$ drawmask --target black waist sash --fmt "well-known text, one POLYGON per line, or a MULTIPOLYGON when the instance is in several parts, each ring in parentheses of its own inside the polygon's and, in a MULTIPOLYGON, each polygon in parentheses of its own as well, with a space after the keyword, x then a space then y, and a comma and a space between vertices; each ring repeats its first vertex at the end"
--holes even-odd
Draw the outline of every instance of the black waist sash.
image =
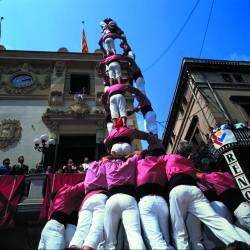
POLYGON ((187 174, 181 173, 174 175, 170 181, 169 183, 170 189, 171 190, 175 187, 179 185, 184 185, 197 186, 197 183, 195 179, 191 176, 187 174))
POLYGON ((245 200, 240 190, 236 189, 228 189, 219 195, 219 200, 225 204, 231 212, 233 214, 235 209, 240 205, 240 203, 244 202, 245 200))
POLYGON ((59 211, 56 211, 52 213, 51 218, 52 219, 56 220, 57 221, 65 226, 66 226, 67 223, 68 225, 69 217, 69 216, 63 212, 59 211))
POLYGON ((137 192, 137 195, 139 199, 145 196, 150 195, 157 195, 161 196, 165 199, 167 199, 168 195, 168 192, 167 187, 164 187, 157 183, 146 183, 142 185, 141 185, 136 188, 137 192))
POLYGON ((133 197, 137 200, 136 189, 133 185, 122 185, 120 186, 112 187, 109 191, 109 197, 118 193, 121 193, 129 195, 133 197))

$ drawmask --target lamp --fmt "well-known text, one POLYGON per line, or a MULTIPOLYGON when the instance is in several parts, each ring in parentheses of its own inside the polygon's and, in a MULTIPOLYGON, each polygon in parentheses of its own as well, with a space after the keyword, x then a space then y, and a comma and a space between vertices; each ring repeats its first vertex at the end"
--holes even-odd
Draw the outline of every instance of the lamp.
POLYGON ((39 137, 41 138, 35 138, 33 141, 34 145, 34 149, 39 152, 42 152, 42 155, 41 164, 43 168, 44 170, 46 166, 44 166, 45 164, 45 157, 49 151, 53 149, 56 143, 55 139, 53 138, 48 138, 50 137, 46 134, 43 134, 39 137))

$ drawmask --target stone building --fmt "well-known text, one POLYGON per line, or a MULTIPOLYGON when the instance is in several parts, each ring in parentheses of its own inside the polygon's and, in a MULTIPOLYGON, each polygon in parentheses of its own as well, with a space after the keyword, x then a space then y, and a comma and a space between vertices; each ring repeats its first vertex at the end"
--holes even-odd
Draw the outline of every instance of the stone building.
POLYGON ((202 142, 208 143, 208 140, 210 127, 214 127, 219 123, 224 123, 225 120, 246 122, 250 123, 250 62, 215 60, 202 59, 184 58, 182 64, 176 88, 172 102, 163 136, 163 141, 167 152, 171 152, 175 151, 180 141, 185 140, 200 146, 202 142))
MULTIPOLYGON (((91 160, 96 159, 105 152, 103 141, 106 131, 103 108, 99 101, 99 96, 103 89, 103 85, 97 73, 97 68, 102 56, 99 52, 85 54, 68 52, 67 48, 62 48, 55 52, 20 51, 6 50, 1 46, 0 53, 0 161, 7 157, 11 159, 12 164, 16 163, 18 155, 24 155, 25 159, 25 163, 32 167, 41 160, 41 152, 35 151, 34 148, 33 140, 45 133, 56 140, 56 145, 49 147, 46 151, 46 164, 57 166, 63 165, 68 158, 73 158, 74 162, 79 162, 86 156, 91 160)), ((128 121, 128 125, 132 126, 136 126, 135 116, 132 116, 128 121)), ((133 98, 129 98, 128 105, 132 105, 133 98)))

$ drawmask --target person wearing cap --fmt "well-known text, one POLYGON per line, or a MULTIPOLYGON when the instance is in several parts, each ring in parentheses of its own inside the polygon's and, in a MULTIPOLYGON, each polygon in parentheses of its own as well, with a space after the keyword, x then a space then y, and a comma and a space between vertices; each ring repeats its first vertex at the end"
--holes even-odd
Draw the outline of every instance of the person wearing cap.
POLYGON ((164 159, 165 151, 162 144, 161 145, 160 140, 157 145, 153 147, 149 147, 149 149, 142 152, 142 159, 138 160, 137 165, 137 193, 139 200, 138 204, 142 226, 143 231, 145 236, 147 245, 149 245, 151 249, 164 249, 169 250, 175 249, 170 245, 169 224, 169 211, 167 203, 168 197, 168 185, 167 178, 165 170, 165 163, 164 159))
POLYGON ((40 240, 38 250, 60 250, 66 247, 65 231, 66 225, 70 223, 70 216, 74 211, 78 211, 82 200, 84 196, 84 183, 83 181, 73 186, 66 184, 57 191, 54 195, 52 203, 49 209, 49 214, 48 219, 49 219, 42 231, 40 240))
POLYGON ((229 223, 226 219, 221 217, 215 212, 202 192, 197 186, 197 183, 195 177, 195 171, 191 160, 187 158, 192 154, 192 146, 185 142, 181 142, 176 153, 165 155, 166 164, 165 168, 167 177, 169 182, 170 190, 169 196, 170 210, 174 242, 177 249, 189 249, 188 237, 185 223, 185 219, 188 212, 199 218, 223 243, 228 244, 236 240, 245 242, 250 244, 250 235, 243 230, 229 223))
POLYGON ((81 205, 78 215, 78 221, 76 231, 70 243, 70 249, 75 249, 92 250, 97 249, 98 244, 103 241, 104 215, 105 206, 108 195, 106 177, 105 168, 102 161, 94 161, 88 164, 88 168, 86 174, 84 182, 85 184, 85 197, 81 205))

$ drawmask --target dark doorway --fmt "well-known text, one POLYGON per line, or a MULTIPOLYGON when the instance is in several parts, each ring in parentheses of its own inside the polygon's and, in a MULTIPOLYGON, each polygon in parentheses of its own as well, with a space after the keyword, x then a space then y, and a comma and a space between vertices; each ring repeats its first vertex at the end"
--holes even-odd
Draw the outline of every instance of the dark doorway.
POLYGON ((70 135, 61 135, 60 138, 57 153, 57 160, 56 166, 59 167, 63 166, 67 161, 70 157, 75 162, 73 163, 78 164, 83 162, 84 157, 88 157, 90 162, 91 161, 95 160, 96 152, 96 136, 94 135, 79 136, 75 135, 74 136, 70 135))

